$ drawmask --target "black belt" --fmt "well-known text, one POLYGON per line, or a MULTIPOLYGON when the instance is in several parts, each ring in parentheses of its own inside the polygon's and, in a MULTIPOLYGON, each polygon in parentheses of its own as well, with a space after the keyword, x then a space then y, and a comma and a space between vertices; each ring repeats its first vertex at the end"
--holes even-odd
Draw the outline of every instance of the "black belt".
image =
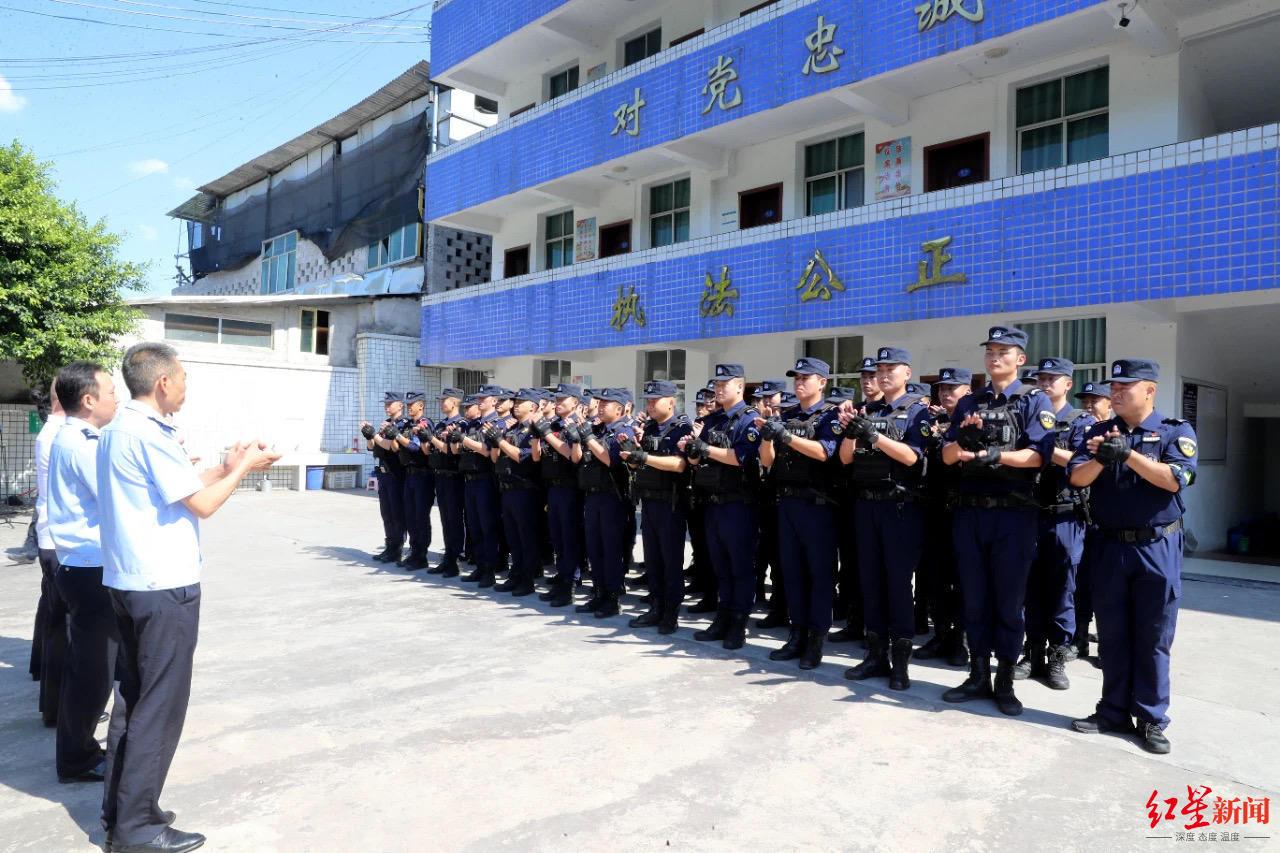
POLYGON ((987 509, 1002 508, 1010 508, 1033 509, 1034 505, 1025 498, 1019 496, 1009 495, 1000 496, 992 495, 963 494, 958 496, 958 505, 961 507, 987 509))
POLYGON ((1102 533, 1111 540, 1129 544, 1149 544, 1160 540, 1183 528, 1182 519, 1180 518, 1164 526, 1160 527, 1148 527, 1124 529, 1102 529, 1102 533))
POLYGON ((1056 504, 1043 508, 1042 511, 1047 514, 1052 516, 1079 515, 1078 505, 1073 503, 1066 504, 1056 504))
POLYGON ((425 476, 431 473, 431 469, 424 466, 414 466, 405 468, 409 476, 425 476))
POLYGON ((524 481, 508 481, 498 480, 501 491, 521 490, 536 489, 538 484, 532 482, 524 481))
POLYGON ((464 472, 465 481, 474 481, 484 479, 492 479, 494 475, 490 472, 464 472))
POLYGON ((785 485, 779 484, 777 488, 778 497, 788 497, 807 501, 819 506, 826 505, 836 505, 837 501, 830 497, 821 493, 810 487, 785 485))
POLYGON ((727 504, 737 502, 752 502, 752 497, 744 493, 731 493, 726 495, 714 494, 702 494, 698 496, 700 501, 713 505, 727 504))
POLYGON ((905 490, 887 490, 857 489, 854 496, 859 500, 904 503, 913 502, 918 498, 912 493, 905 490))
POLYGON ((437 475, 450 477, 458 475, 460 473, 457 469, 441 468, 430 469, 437 475))
POLYGON ((392 471, 387 467, 389 466, 381 465, 376 468, 378 473, 387 474, 396 476, 400 476, 403 474, 403 470, 399 471, 392 471))

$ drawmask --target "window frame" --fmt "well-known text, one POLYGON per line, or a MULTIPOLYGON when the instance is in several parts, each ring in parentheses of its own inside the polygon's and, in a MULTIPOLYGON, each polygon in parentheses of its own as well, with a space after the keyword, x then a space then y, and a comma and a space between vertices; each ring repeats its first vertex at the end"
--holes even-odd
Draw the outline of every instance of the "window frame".
POLYGON ((861 361, 865 354, 865 337, 861 335, 831 335, 800 339, 798 356, 810 357, 809 347, 810 343, 829 342, 832 350, 832 361, 828 362, 831 370, 827 388, 842 387, 854 389, 861 399, 861 371, 837 373, 840 361, 840 340, 849 340, 859 355, 854 357, 860 367, 861 361))
POLYGON ((662 25, 659 21, 644 27, 628 36, 619 39, 619 57, 618 68, 624 68, 637 64, 662 52, 664 48, 662 42, 662 25), (641 40, 645 40, 645 55, 631 62, 627 62, 627 48, 632 44, 641 40), (650 47, 649 40, 656 35, 656 49, 648 53, 650 47))
POLYGON ((541 257, 543 270, 559 269, 572 266, 574 262, 575 238, 575 228, 574 209, 569 209, 543 215, 541 242, 543 252, 541 257), (566 231, 555 238, 548 237, 549 226, 551 219, 568 216, 566 231), (562 244, 561 250, 562 258, 566 259, 564 263, 552 266, 550 262, 549 250, 553 242, 562 244))
POLYGON ((526 243, 522 245, 509 248, 504 250, 503 255, 503 279, 515 277, 522 275, 528 275, 533 271, 531 261, 531 245, 526 243), (526 270, 524 272, 512 274, 509 270, 509 264, 511 256, 522 251, 524 252, 524 258, 526 270))
POLYGON ((572 376, 572 361, 565 359, 535 359, 535 373, 534 380, 537 387, 552 388, 561 383, 569 383, 572 376), (552 364, 556 366, 556 375, 562 377, 557 381, 543 381, 546 367, 552 364))
POLYGON ((368 245, 366 257, 366 271, 372 271, 407 262, 419 260, 422 255, 422 223, 414 221, 395 229, 379 241, 368 245), (414 255, 403 255, 404 237, 402 232, 411 227, 415 228, 413 246, 414 255), (390 249, 391 241, 397 234, 401 234, 401 257, 390 259, 390 249), (367 264, 376 246, 379 262, 371 265, 367 264), (386 256, 384 260, 384 250, 386 256))
MULTIPOLYGON (((572 63, 567 64, 555 71, 547 73, 544 77, 544 94, 543 103, 548 102, 569 94, 581 86, 582 73, 579 60, 575 59, 572 63), (552 95, 552 81, 563 75, 572 75, 572 84, 565 91, 559 94, 552 95)), ((567 86, 570 78, 566 77, 567 86)))
POLYGON ((171 340, 186 344, 238 347, 249 350, 274 349, 274 323, 230 317, 188 314, 179 312, 171 312, 165 311, 162 323, 165 340, 171 340), (187 338, 173 338, 169 336, 168 322, 170 317, 212 321, 216 323, 216 337, 215 341, 195 340, 187 338), (223 324, 227 321, 265 327, 266 331, 265 345, 231 343, 223 341, 223 324))
POLYGON ((1103 361, 1077 362, 1073 359, 1075 370, 1073 376, 1076 391, 1086 382, 1099 382, 1108 378, 1107 374, 1108 366, 1106 347, 1107 341, 1107 315, 1093 315, 1061 318, 1049 318, 1041 320, 1025 320, 1014 323, 1015 327, 1025 330, 1029 327, 1057 324, 1058 339, 1055 351, 1040 355, 1033 361, 1029 352, 1027 366, 1038 364, 1040 358, 1049 356, 1070 358, 1066 344, 1070 337, 1068 333, 1069 324, 1081 322, 1101 322, 1101 341, 1103 361))
POLYGON ((866 193, 867 167, 865 130, 861 129, 804 142, 800 147, 800 174, 803 185, 803 194, 804 216, 827 215, 811 212, 811 186, 814 182, 835 177, 837 181, 837 196, 839 206, 828 214, 856 208, 843 206, 849 177, 852 172, 860 172, 862 185, 862 203, 856 207, 865 206, 867 202, 866 193), (808 151, 812 147, 832 143, 836 144, 836 169, 831 172, 825 172, 812 176, 807 175, 808 151), (839 141, 854 136, 861 137, 862 165, 839 169, 839 141))
POLYGON ((676 347, 640 350, 637 355, 639 360, 638 369, 639 378, 638 387, 643 388, 647 382, 657 378, 650 373, 648 361, 651 355, 661 353, 664 357, 664 369, 665 379, 672 382, 677 386, 676 405, 676 412, 685 412, 688 369, 688 349, 676 347), (680 352, 683 362, 683 369, 679 378, 672 376, 672 354, 680 352))
POLYGON ((691 176, 684 175, 660 181, 645 187, 645 199, 648 248, 652 249, 678 245, 692 240, 692 185, 691 176), (654 192, 668 186, 672 187, 672 207, 656 214, 653 210, 653 200, 654 192), (654 220, 667 217, 671 218, 671 242, 659 244, 654 240, 654 220), (688 183, 688 197, 686 206, 681 207, 676 205, 676 185, 681 182, 688 183), (676 215, 683 212, 687 215, 687 231, 684 239, 676 239, 676 215))
MULTIPOLYGON (((1073 122, 1101 115, 1108 115, 1108 127, 1107 134, 1108 152, 1097 159, 1102 159, 1110 155, 1111 126, 1109 120, 1111 87, 1110 63, 1106 62, 1054 75, 1021 85, 1015 84, 1010 102, 1014 138, 1015 175, 1035 174, 1036 171, 1022 172, 1023 136, 1025 132, 1038 130, 1057 124, 1061 125, 1059 144, 1062 157, 1058 166, 1047 167, 1038 171, 1078 164, 1067 162, 1067 126, 1073 122), (1108 70, 1107 106, 1068 115, 1066 111, 1067 79, 1104 68, 1108 70), (1055 82, 1059 83, 1060 116, 1023 126, 1017 123, 1017 97, 1020 92, 1055 82)), ((1092 162, 1092 159, 1078 162, 1092 162)))
POLYGON ((294 229, 263 241, 260 253, 260 293, 267 295, 287 292, 296 289, 297 283, 297 249, 300 236, 298 231, 294 229), (290 262, 286 266, 287 271, 286 275, 289 281, 286 287, 268 289, 268 277, 267 269, 269 264, 273 264, 278 258, 291 258, 290 262), (284 252, 268 255, 268 246, 272 246, 278 241, 286 239, 293 237, 293 245, 284 252))
POLYGON ((301 308, 299 315, 299 352, 309 355, 328 358, 330 352, 330 348, 332 324, 332 314, 328 309, 310 308, 301 308), (310 328, 310 340, 306 339, 307 326, 303 319, 308 314, 314 315, 310 328), (319 338, 318 331, 323 328, 324 332, 323 339, 324 352, 319 352, 319 338), (321 315, 324 315, 324 324, 320 323, 321 315))

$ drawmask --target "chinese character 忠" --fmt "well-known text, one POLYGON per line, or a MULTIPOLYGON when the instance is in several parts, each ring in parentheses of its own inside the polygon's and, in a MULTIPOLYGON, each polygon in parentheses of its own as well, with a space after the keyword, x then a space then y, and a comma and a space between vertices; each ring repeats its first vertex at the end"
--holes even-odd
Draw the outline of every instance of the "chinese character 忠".
POLYGON ((740 294, 736 289, 732 287, 728 272, 728 266, 722 266, 719 281, 713 281, 711 274, 707 273, 705 278, 704 291, 700 301, 700 314, 704 317, 712 317, 726 314, 731 318, 734 314, 734 303, 740 294))
POLYGON ((633 319, 638 326, 643 327, 646 323, 645 315, 639 303, 639 297, 633 284, 628 292, 620 284, 618 296, 613 305, 610 326, 617 331, 622 331, 628 321, 633 319))
POLYGON ((624 132, 634 137, 639 135, 640 127, 640 109, 647 104, 642 96, 640 88, 635 88, 633 102, 621 104, 614 113, 615 126, 610 135, 616 135, 620 132, 624 132))
POLYGON ((799 300, 803 303, 818 298, 828 302, 831 298, 833 290, 843 292, 845 288, 841 280, 833 271, 823 256, 820 250, 815 250, 814 256, 809 261, 803 271, 797 290, 803 289, 799 300), (826 277, 826 282, 821 281, 824 273, 826 277))
POLYGON ((805 62, 802 73, 806 75, 811 73, 822 74, 839 69, 838 57, 844 54, 845 50, 832 44, 835 35, 836 25, 826 23, 823 16, 819 14, 816 29, 806 37, 805 44, 809 51, 809 55, 805 62))
POLYGON ((1207 785, 1198 790, 1191 786, 1187 786, 1187 803, 1181 810, 1181 815, 1191 817, 1191 821, 1184 825, 1184 829, 1191 830, 1211 825, 1209 821, 1205 820, 1203 814, 1208 807, 1203 799, 1212 791, 1207 785))
POLYGON ((972 22, 981 22, 984 17, 984 11, 983 0, 976 0, 975 10, 971 13, 964 5, 967 0, 929 0, 916 6, 914 10, 918 17, 918 32, 922 32, 949 19, 952 15, 957 14, 972 22))
POLYGON ((720 110, 728 110, 742 103, 742 90, 735 82, 738 77, 738 72, 732 68, 733 58, 728 56, 719 56, 714 67, 708 74, 709 81, 702 90, 702 95, 708 95, 709 99, 701 114, 706 115, 718 102, 720 110), (726 100, 730 85, 734 85, 734 93, 731 99, 726 100))
POLYGON ((949 236, 922 243, 922 251, 929 254, 929 258, 918 262, 916 281, 907 287, 907 293, 929 286, 947 283, 967 283, 967 275, 963 273, 941 274, 941 268, 952 260, 952 256, 944 253, 944 249, 953 240, 949 236))

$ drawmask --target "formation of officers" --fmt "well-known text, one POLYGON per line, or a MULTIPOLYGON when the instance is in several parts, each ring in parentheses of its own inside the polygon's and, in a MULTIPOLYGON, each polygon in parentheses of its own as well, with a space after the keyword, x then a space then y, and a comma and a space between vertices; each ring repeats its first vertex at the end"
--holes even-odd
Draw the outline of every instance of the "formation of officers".
POLYGON ((1014 682, 1031 677, 1056 690, 1069 689, 1065 663, 1090 656, 1089 622, 1096 617, 1103 693, 1093 713, 1071 723, 1078 732, 1131 734, 1149 752, 1168 753, 1169 660, 1181 588, 1183 489, 1194 483, 1197 449, 1191 424, 1155 412, 1159 365, 1143 358, 1114 361, 1107 379, 1075 390, 1071 361, 1047 357, 1025 371, 1027 336, 1018 328, 995 326, 981 345, 988 384, 974 389, 970 370, 945 366, 933 388, 913 382, 912 355, 902 348, 884 347, 862 361, 860 393, 830 385, 830 366, 817 358, 799 358, 783 379, 766 380, 745 400, 745 372, 740 364, 717 364, 711 381, 697 393, 695 418, 677 411, 675 383, 648 381, 638 404, 628 389, 559 385, 553 390, 484 385, 472 396, 450 387, 438 396, 441 416, 427 418, 423 393, 386 393, 386 421, 361 427, 375 457, 386 546, 374 559, 454 579, 467 561, 475 567, 460 580, 517 597, 532 595, 552 561, 556 573, 539 597, 553 607, 574 605, 577 586, 590 584, 590 597, 574 609, 601 619, 618 615, 640 513, 647 609, 628 624, 674 634, 686 593, 703 596, 688 612, 713 614, 694 639, 741 649, 767 576, 773 580, 768 614, 757 627, 789 627, 787 639, 769 658, 815 669, 828 642, 863 642, 865 658, 844 673, 851 680, 886 679, 891 690, 907 690, 912 657, 968 666, 968 677, 941 697, 947 702, 990 701, 1008 716, 1022 713, 1014 682), (427 568, 432 502, 443 524, 443 559, 427 568), (686 587, 685 538, 692 542, 691 582, 686 587), (932 624, 933 636, 917 649, 912 639, 932 624))

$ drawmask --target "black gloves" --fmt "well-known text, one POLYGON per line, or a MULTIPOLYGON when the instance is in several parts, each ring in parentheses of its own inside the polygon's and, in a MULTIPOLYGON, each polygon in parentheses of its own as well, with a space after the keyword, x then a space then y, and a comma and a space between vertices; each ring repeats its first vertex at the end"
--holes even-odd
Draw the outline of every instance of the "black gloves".
POLYGON ((461 432, 455 429, 448 433, 445 440, 449 445, 461 445, 463 440, 463 436, 461 432))
POLYGON ((986 447, 983 427, 976 424, 965 424, 958 429, 957 442, 961 449, 972 452, 978 452, 986 447))
POLYGON ((696 461, 705 457, 710 446, 708 443, 698 438, 691 438, 686 446, 685 453, 687 458, 691 460, 696 461))
POLYGON ((868 448, 874 447, 880 436, 871 421, 859 416, 855 416, 846 429, 845 436, 853 438, 868 448))
POLYGON ((580 442, 582 439, 580 431, 577 425, 573 424, 566 424, 561 430, 560 435, 562 440, 571 446, 580 442))
POLYGON ((500 429, 495 425, 491 424, 482 431, 483 443, 490 449, 497 449, 502 435, 500 429))
POLYGON ((649 456, 647 452, 638 449, 630 452, 626 460, 627 465, 633 468, 639 468, 644 466, 649 456))
POLYGON ((426 425, 424 424, 419 426, 415 433, 420 443, 425 444, 429 442, 432 436, 432 430, 426 425))
POLYGON ((533 423, 532 428, 536 435, 541 439, 545 439, 553 430, 552 424, 547 418, 543 417, 533 423))
POLYGON ((986 467, 993 467, 998 464, 1002 455, 1002 450, 995 448, 990 448, 981 453, 973 460, 974 464, 986 467))
POLYGON ((770 418, 760 428, 760 434, 762 438, 767 441, 773 441, 784 435, 790 435, 780 420, 770 418))
POLYGON ((381 434, 384 439, 389 440, 394 440, 399 437, 400 434, 398 429, 394 423, 388 422, 383 428, 381 434))
POLYGON ((377 433, 373 426, 365 423, 360 429, 361 435, 367 440, 372 440, 377 433))
POLYGON ((1097 449, 1096 456, 1097 461, 1104 464, 1123 464, 1131 454, 1132 450, 1127 441, 1122 436, 1112 436, 1101 442, 1097 449))

